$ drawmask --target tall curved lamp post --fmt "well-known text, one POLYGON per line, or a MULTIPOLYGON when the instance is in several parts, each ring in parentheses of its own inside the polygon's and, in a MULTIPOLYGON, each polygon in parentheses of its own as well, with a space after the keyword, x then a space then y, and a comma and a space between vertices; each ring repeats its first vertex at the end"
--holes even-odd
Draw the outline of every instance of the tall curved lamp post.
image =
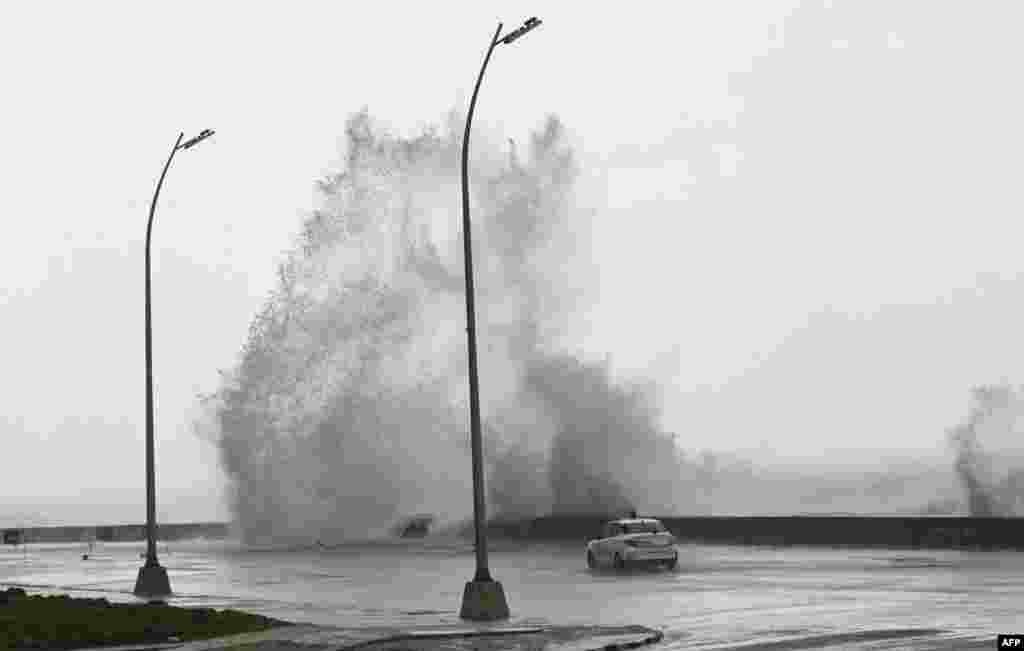
POLYGON ((185 134, 180 133, 169 156, 158 181, 150 208, 146 234, 145 265, 145 353, 146 375, 146 482, 147 504, 147 548, 145 564, 139 570, 133 594, 142 597, 156 597, 170 595, 171 591, 166 569, 159 564, 156 546, 154 446, 152 346, 151 291, 151 262, 150 247, 152 226, 157 202, 162 184, 176 152, 190 148, 213 134, 213 130, 205 129, 197 136, 183 143, 182 139, 185 134))
POLYGON ((476 570, 473 580, 466 583, 460 614, 460 618, 474 620, 494 620, 508 618, 510 613, 501 584, 492 578, 488 566, 485 521, 485 500, 482 460, 481 423, 480 415, 475 328, 474 295, 468 179, 468 155, 471 124, 477 97, 484 73, 494 48, 500 44, 510 44, 542 23, 534 17, 529 19, 519 28, 502 37, 500 22, 493 37, 476 81, 467 116, 462 146, 462 211, 464 242, 469 377, 470 387, 470 418, 474 511, 476 570))

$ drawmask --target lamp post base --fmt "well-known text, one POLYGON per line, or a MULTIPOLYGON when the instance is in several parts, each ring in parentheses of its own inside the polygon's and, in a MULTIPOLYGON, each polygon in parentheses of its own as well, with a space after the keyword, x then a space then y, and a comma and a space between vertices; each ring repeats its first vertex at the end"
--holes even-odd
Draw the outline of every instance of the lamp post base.
POLYGON ((463 599, 459 618, 478 621, 490 621, 510 618, 510 612, 502 586, 500 582, 491 580, 492 581, 470 581, 465 584, 463 599))
POLYGON ((141 597, 159 597, 168 596, 172 593, 166 569, 158 564, 147 564, 142 566, 138 573, 137 580, 134 591, 135 595, 141 597))

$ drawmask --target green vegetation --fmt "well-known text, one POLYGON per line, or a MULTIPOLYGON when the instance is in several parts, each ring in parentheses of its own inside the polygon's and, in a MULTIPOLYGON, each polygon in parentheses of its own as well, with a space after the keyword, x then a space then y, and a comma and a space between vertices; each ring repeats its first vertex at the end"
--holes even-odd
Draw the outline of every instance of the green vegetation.
POLYGON ((143 604, 113 604, 104 599, 74 599, 65 595, 55 596, 28 595, 18 587, 0 591, 0 649, 19 648, 71 649, 81 647, 166 642, 171 638, 188 641, 259 631, 292 624, 287 622, 227 609, 178 608, 159 602, 143 604))

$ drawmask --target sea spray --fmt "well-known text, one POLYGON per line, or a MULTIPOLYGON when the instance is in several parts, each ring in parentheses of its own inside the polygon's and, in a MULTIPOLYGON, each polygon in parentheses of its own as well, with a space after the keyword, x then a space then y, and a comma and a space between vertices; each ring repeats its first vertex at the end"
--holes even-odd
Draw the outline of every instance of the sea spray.
MULTIPOLYGON (((434 128, 408 139, 384 132, 364 110, 347 121, 345 169, 319 182, 323 203, 304 223, 264 309, 255 317, 237 366, 224 374, 221 388, 204 399, 230 488, 230 503, 239 532, 247 542, 296 543, 332 540, 383 532, 404 514, 430 512, 443 523, 471 515, 464 292, 459 191, 460 118, 452 114, 443 133, 434 128)), ((574 193, 578 167, 561 121, 551 116, 530 138, 526 151, 503 157, 482 138, 474 142, 471 189, 482 407, 491 515, 528 516, 554 512, 614 512, 629 508, 668 514, 694 508, 698 470, 680 455, 673 438, 658 428, 659 411, 648 391, 613 383, 609 368, 565 352, 562 345, 592 281, 575 264, 585 258, 590 215, 579 207, 574 193)))
POLYGON ((1010 434, 1010 441, 1020 437, 1016 427, 1019 417, 1024 411, 1024 403, 1018 390, 1006 383, 975 387, 971 392, 972 403, 966 421, 948 431, 956 455, 954 466, 965 491, 969 515, 979 517, 1018 516, 1024 513, 1024 471, 1014 468, 1001 472, 994 465, 994 459, 982 444, 983 432, 1003 435, 1003 454, 1016 452, 1013 448, 1005 449, 1006 434, 1010 434))

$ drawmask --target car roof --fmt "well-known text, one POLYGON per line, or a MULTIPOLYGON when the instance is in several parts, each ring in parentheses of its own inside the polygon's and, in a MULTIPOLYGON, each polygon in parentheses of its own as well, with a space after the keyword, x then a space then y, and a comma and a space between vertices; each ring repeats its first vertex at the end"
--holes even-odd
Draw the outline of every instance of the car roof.
POLYGON ((628 519, 622 519, 610 521, 608 524, 647 524, 660 523, 660 521, 656 519, 650 518, 630 518, 628 519))

